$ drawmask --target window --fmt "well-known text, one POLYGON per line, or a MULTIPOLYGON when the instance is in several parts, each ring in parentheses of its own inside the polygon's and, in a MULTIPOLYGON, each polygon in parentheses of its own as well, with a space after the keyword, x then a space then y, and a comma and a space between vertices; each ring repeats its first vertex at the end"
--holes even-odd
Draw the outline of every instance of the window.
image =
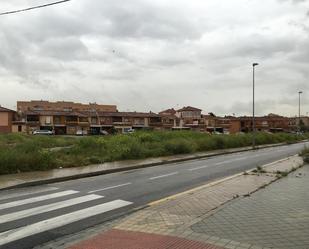
POLYGON ((49 116, 47 116, 45 121, 47 125, 48 124, 51 124, 51 117, 49 116))
POLYGON ((39 116, 37 115, 28 115, 27 117, 27 121, 30 122, 39 122, 39 116))
POLYGON ((54 123, 56 124, 60 124, 61 122, 61 117, 59 116, 55 116, 54 119, 54 123))
POLYGON ((92 124, 96 124, 97 122, 97 118, 95 117, 91 117, 91 122, 92 124))

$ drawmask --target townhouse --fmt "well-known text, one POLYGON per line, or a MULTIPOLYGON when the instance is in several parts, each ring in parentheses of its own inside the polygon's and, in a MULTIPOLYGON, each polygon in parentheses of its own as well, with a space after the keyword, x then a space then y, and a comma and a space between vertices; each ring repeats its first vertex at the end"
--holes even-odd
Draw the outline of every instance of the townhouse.
POLYGON ((12 124, 14 117, 14 116, 16 112, 14 111, 0 106, 0 133, 8 133, 12 132, 12 124))
POLYGON ((103 130, 109 133, 118 132, 126 132, 132 129, 161 129, 161 119, 160 115, 151 112, 147 113, 135 112, 118 112, 116 105, 99 105, 95 103, 84 104, 69 102, 28 101, 23 101, 21 102, 17 102, 17 119, 13 123, 13 131, 18 132, 25 132, 30 134, 35 130, 51 130, 57 135, 74 135, 78 132, 82 132, 82 134, 91 134, 95 135, 100 134, 103 130))
MULTIPOLYGON (((154 130, 191 130, 201 132, 232 134, 252 131, 252 117, 248 116, 239 117, 231 116, 217 116, 212 113, 206 115, 202 114, 202 110, 196 107, 188 106, 176 110, 172 108, 163 111, 157 114, 152 112, 119 112, 116 105, 102 105, 95 103, 84 104, 64 101, 52 102, 39 100, 41 101, 17 101, 17 112, 1 107, 0 108, 0 132, 22 132, 31 134, 35 130, 51 130, 57 135, 93 134, 110 133, 124 133, 133 130, 149 129, 154 130)), ((297 130, 299 120, 297 117, 293 118, 289 118, 274 114, 255 118, 257 131, 282 132, 293 131, 297 130)), ((300 117, 305 127, 309 126, 309 117, 300 117)))
MULTIPOLYGON (((257 131, 279 132, 288 132, 295 129, 295 124, 291 123, 291 119, 289 118, 274 114, 268 114, 270 115, 259 117, 255 117, 255 126, 257 131)), ((248 132, 252 131, 252 117, 245 116, 237 118, 240 120, 240 130, 243 132, 248 132)))

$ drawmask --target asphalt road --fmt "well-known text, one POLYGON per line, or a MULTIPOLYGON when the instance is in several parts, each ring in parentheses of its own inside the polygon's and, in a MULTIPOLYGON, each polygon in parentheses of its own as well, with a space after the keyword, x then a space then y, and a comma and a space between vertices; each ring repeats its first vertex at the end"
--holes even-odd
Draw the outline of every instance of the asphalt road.
POLYGON ((80 231, 89 227, 99 224, 154 201, 207 183, 211 181, 245 171, 298 153, 307 143, 301 143, 287 146, 283 146, 219 156, 210 158, 169 164, 124 172, 81 179, 59 183, 0 192, 0 248, 28 249, 57 238, 80 231))

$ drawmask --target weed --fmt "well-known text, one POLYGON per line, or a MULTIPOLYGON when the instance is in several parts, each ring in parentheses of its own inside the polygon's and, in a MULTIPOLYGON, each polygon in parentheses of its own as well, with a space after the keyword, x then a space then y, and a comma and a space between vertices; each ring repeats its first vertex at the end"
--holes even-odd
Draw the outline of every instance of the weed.
MULTIPOLYGON (((163 132, 157 131, 143 131, 128 135, 120 135, 102 137, 98 136, 77 138, 73 137, 57 136, 35 136, 19 134, 12 134, 0 135, 0 174, 5 174, 38 170, 47 170, 52 168, 81 166, 106 162, 131 159, 140 159, 147 158, 208 151, 220 149, 236 148, 250 146, 252 142, 252 134, 226 135, 220 135, 212 136, 208 134, 188 131, 181 131, 177 132, 167 131, 163 132), (56 147, 67 147, 66 149, 58 150, 49 150, 56 147)), ((309 137, 309 133, 301 136, 282 133, 275 134, 261 133, 256 133, 256 141, 258 145, 285 142, 294 142, 298 140, 302 140, 309 137)), ((309 162, 309 151, 307 148, 303 153, 305 162, 309 162)), ((265 173, 260 166, 253 172, 260 173, 265 173)))

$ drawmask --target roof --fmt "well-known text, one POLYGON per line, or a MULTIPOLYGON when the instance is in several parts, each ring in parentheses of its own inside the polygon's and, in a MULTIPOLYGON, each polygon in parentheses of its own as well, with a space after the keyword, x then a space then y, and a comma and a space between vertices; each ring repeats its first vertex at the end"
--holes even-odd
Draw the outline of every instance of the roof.
MULTIPOLYGON (((290 118, 283 116, 279 116, 279 115, 277 116, 256 116, 255 119, 258 120, 279 120, 288 119, 290 118)), ((252 116, 242 116, 237 118, 240 120, 252 120, 252 116)))
POLYGON ((23 113, 26 115, 33 115, 50 116, 73 116, 84 117, 88 117, 88 116, 82 113, 78 112, 73 112, 57 111, 27 111, 23 113))
POLYGON ((142 118, 149 117, 159 117, 161 116, 157 114, 152 112, 147 113, 137 112, 98 112, 98 114, 97 115, 101 117, 138 117, 136 118, 140 117, 142 118))
POLYGON ((163 115, 175 115, 176 114, 176 110, 173 108, 169 109, 159 112, 161 113, 158 114, 163 115))
POLYGON ((0 106, 0 112, 15 112, 15 111, 5 108, 0 106))
POLYGON ((188 106, 187 107, 183 107, 182 109, 177 110, 178 112, 187 111, 201 111, 203 110, 194 107, 188 106))

